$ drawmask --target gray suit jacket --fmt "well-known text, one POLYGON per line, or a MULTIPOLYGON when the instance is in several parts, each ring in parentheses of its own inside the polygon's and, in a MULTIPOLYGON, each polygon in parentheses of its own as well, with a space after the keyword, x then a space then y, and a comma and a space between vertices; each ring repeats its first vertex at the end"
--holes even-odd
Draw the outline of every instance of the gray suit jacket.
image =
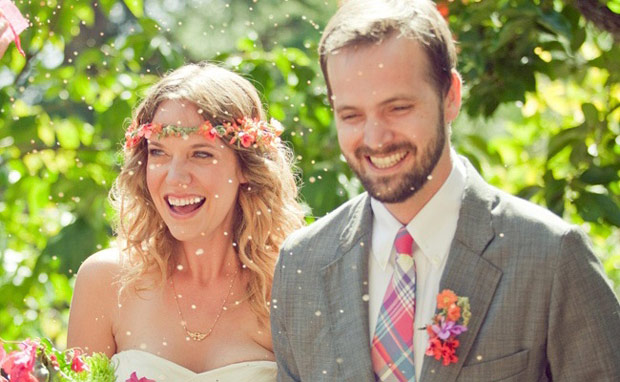
MULTIPOLYGON (((471 308, 470 329, 459 337, 458 363, 445 366, 426 355, 421 376, 421 382, 432 381, 620 381, 620 308, 617 299, 583 233, 543 208, 504 193, 486 183, 467 162, 467 180, 456 232, 439 288, 452 289, 457 295, 469 297, 471 308)), ((363 194, 289 237, 282 248, 274 279, 272 301, 272 332, 278 367, 278 381, 374 381, 370 355, 368 319, 368 263, 372 226, 372 213, 368 194, 363 194)), ((416 327, 422 327, 427 323, 416 323, 416 327)))

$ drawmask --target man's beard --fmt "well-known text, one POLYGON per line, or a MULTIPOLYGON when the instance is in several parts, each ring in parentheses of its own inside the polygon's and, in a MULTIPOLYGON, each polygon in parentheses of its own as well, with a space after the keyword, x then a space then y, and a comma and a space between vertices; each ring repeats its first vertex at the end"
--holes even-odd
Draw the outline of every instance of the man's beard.
MULTIPOLYGON (((413 168, 400 174, 396 175, 381 177, 371 177, 362 172, 362 165, 358 167, 349 160, 350 167, 360 180, 363 186, 372 197, 384 203, 398 203, 403 202, 408 199, 424 186, 429 179, 432 172, 435 168, 441 156, 446 140, 446 133, 442 113, 440 113, 440 119, 436 129, 436 134, 430 142, 418 160, 414 160, 413 168)), ((355 152, 355 157, 359 164, 366 160, 366 156, 382 153, 396 152, 406 150, 415 158, 418 150, 418 147, 408 142, 390 145, 378 151, 363 147, 358 148, 355 152)))

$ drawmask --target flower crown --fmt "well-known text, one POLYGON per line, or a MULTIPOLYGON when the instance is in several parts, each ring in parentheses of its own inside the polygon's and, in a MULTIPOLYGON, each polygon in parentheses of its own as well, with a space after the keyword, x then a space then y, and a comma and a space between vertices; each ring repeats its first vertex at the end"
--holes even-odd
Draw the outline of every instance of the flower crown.
POLYGON ((126 141, 125 148, 129 149, 134 147, 144 138, 148 140, 154 134, 159 138, 170 136, 185 136, 196 133, 202 135, 211 141, 220 138, 225 140, 231 145, 235 145, 247 148, 252 147, 262 150, 267 150, 271 147, 275 147, 279 142, 283 127, 280 122, 272 118, 269 122, 261 120, 245 117, 231 123, 229 122, 214 126, 208 121, 207 121, 196 127, 184 127, 173 125, 164 125, 157 123, 147 123, 139 125, 134 121, 127 130, 125 134, 126 141))

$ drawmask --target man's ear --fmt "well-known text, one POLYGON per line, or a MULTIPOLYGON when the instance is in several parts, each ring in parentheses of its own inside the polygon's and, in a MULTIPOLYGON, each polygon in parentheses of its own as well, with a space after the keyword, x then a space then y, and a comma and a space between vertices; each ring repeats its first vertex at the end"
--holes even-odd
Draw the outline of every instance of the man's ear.
POLYGON ((444 98, 444 119, 446 123, 451 123, 458 116, 461 104, 461 78, 459 74, 456 70, 452 70, 451 75, 452 80, 450 88, 448 92, 444 98))

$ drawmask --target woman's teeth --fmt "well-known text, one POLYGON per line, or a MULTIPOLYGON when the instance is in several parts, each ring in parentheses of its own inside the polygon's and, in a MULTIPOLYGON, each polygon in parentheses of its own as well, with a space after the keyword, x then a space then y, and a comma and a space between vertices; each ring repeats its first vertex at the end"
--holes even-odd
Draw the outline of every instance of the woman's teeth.
POLYGON ((168 198, 168 203, 172 206, 186 206, 188 205, 201 203, 205 198, 203 197, 194 197, 178 198, 170 196, 168 198))

